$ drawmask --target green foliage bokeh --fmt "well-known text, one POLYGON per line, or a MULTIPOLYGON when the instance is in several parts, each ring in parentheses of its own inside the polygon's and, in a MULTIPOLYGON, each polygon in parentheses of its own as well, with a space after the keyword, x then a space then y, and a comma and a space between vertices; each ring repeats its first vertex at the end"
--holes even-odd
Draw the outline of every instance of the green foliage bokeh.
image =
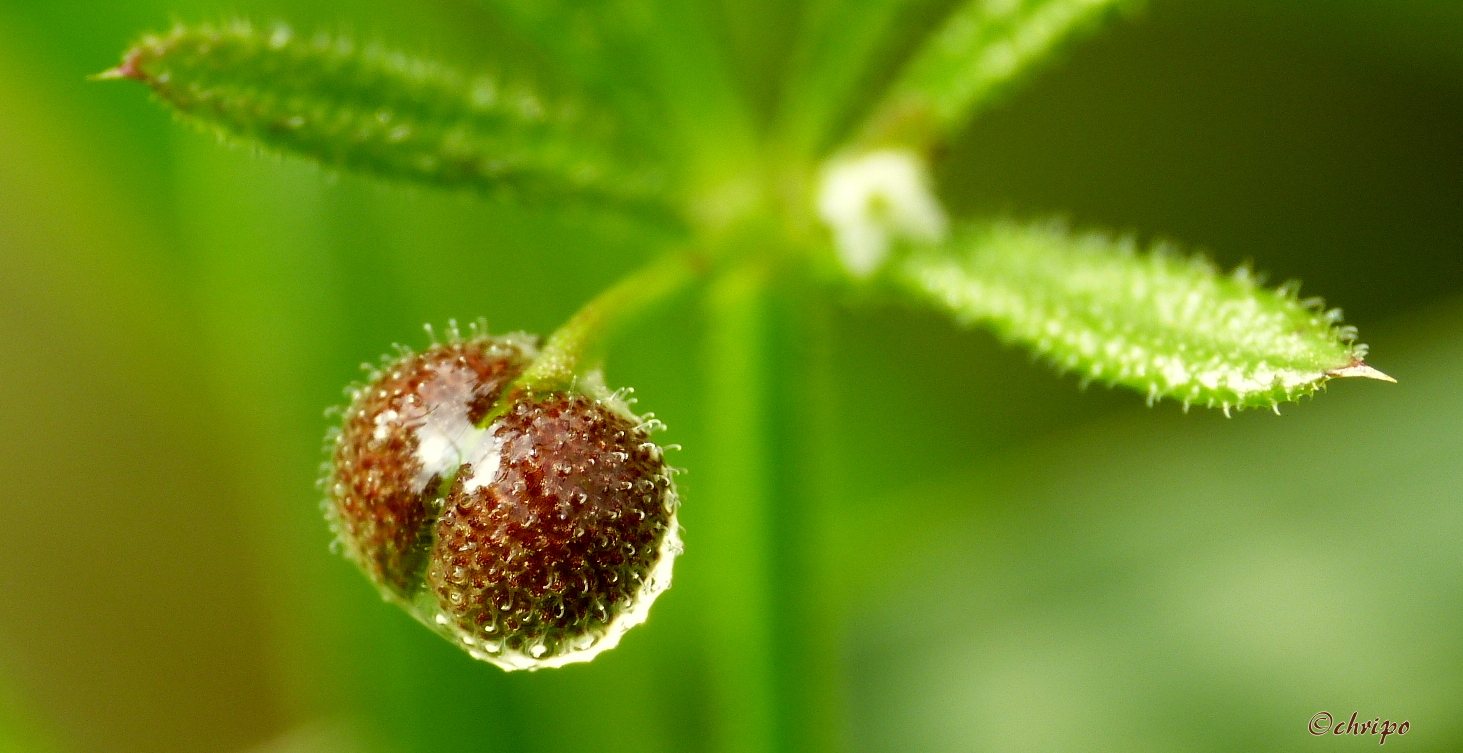
MULTIPOLYGON (((1343 384, 1281 416, 1192 414, 1101 389, 1085 393, 987 336, 962 331, 925 312, 885 302, 834 303, 812 338, 771 302, 772 348, 749 365, 767 372, 772 406, 809 400, 779 377, 818 340, 836 366, 826 394, 814 396, 814 439, 763 416, 778 528, 765 546, 779 634, 776 734, 788 750, 1290 750, 1313 743, 1304 725, 1316 711, 1411 720, 1410 748, 1445 751, 1463 745, 1456 709, 1463 692, 1462 401, 1463 303, 1463 14, 1446 2, 1153 0, 1144 14, 1086 42, 970 125, 936 177, 958 212, 1065 213, 1073 222, 1162 234, 1210 249, 1227 266, 1247 259, 1345 308, 1398 386, 1343 384)), ((455 193, 390 186, 216 143, 183 127, 132 89, 85 83, 141 32, 171 22, 246 17, 339 31, 468 65, 533 54, 470 0, 422 4, 178 0, 117 3, 0 1, 0 410, 0 528, 10 536, 0 555, 0 750, 217 751, 272 745, 347 751, 713 750, 741 709, 712 691, 708 635, 725 618, 716 588, 743 561, 699 556, 698 460, 714 442, 700 426, 706 371, 700 308, 688 301, 618 343, 608 373, 671 427, 664 441, 681 443, 688 552, 648 624, 592 664, 514 676, 474 661, 386 605, 329 543, 315 487, 327 405, 393 342, 421 345, 421 324, 486 317, 493 329, 546 333, 649 253, 631 227, 582 214, 506 206, 455 193)), ((766 103, 783 66, 790 4, 725 2, 721 42, 749 102, 766 103)), ((947 4, 925 1, 898 27, 910 38, 947 4)))

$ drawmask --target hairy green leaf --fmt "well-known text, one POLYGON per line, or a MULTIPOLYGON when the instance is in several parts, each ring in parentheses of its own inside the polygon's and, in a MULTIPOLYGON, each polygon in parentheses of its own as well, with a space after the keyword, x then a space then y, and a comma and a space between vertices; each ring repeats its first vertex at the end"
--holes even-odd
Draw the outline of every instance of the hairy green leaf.
POLYGON ((1310 394, 1333 377, 1356 376, 1390 379, 1364 364, 1365 346, 1354 343, 1355 328, 1340 326, 1340 310, 1323 311, 1320 300, 1298 300, 1294 284, 1272 289, 1261 286, 1247 267, 1225 275, 1202 257, 1181 255, 1164 246, 1140 254, 1131 241, 1114 241, 1099 235, 1072 236, 1058 224, 1026 225, 1002 222, 962 229, 948 245, 916 252, 904 260, 898 273, 906 286, 967 322, 989 326, 1005 339, 1029 347, 1064 369, 1080 373, 1085 379, 1127 386, 1146 393, 1150 401, 1163 397, 1225 409, 1271 406, 1310 394))
POLYGON ((470 77, 448 67, 329 36, 301 39, 282 27, 263 32, 243 23, 224 27, 177 28, 167 35, 146 37, 126 54, 123 64, 102 76, 142 81, 187 118, 232 137, 248 139, 336 167, 356 169, 386 177, 542 199, 576 199, 624 207, 661 209, 667 202, 667 176, 642 154, 634 154, 604 117, 573 104, 550 102, 526 86, 486 76, 470 77))
POLYGON ((999 89, 1050 55, 1059 44, 1092 25, 1109 9, 1129 4, 1131 0, 965 0, 924 43, 907 65, 866 127, 864 138, 871 141, 900 141, 920 145, 960 127, 978 106, 990 99, 999 89))

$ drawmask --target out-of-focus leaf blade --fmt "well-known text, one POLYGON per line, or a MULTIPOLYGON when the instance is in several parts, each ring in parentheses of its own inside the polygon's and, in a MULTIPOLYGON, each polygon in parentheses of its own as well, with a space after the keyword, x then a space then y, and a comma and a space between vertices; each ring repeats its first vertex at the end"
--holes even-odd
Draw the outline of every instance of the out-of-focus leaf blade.
POLYGON ((804 7, 798 36, 782 94, 781 128, 784 138, 791 139, 799 150, 811 151, 821 147, 828 130, 842 116, 855 86, 866 73, 865 69, 899 14, 912 0, 868 0, 864 2, 839 2, 835 0, 815 0, 804 7))
POLYGON ((947 246, 915 253, 903 261, 898 273, 908 289, 947 309, 963 322, 988 326, 1005 339, 1032 349, 1063 369, 1077 372, 1085 379, 1135 388, 1154 400, 1161 397, 1228 409, 1278 405, 1310 394, 1331 378, 1345 376, 1387 377, 1364 364, 1365 346, 1354 344, 1355 328, 1339 326, 1339 310, 1323 311, 1319 300, 1297 300, 1294 285, 1272 290, 1260 285, 1246 267, 1226 276, 1201 257, 1180 255, 1164 247, 1140 254, 1131 241, 1114 241, 1099 235, 1073 236, 1057 224, 1025 225, 1003 222, 963 229, 947 246))
POLYGON ((128 52, 122 65, 102 75, 106 78, 130 78, 143 82, 187 119, 213 128, 225 136, 252 141, 336 167, 355 169, 385 177, 439 185, 471 187, 491 194, 507 193, 531 199, 569 199, 621 207, 660 209, 669 204, 668 176, 642 154, 634 154, 605 117, 574 103, 549 101, 528 87, 487 76, 472 77, 442 65, 328 36, 301 39, 282 27, 264 32, 244 23, 223 27, 179 27, 165 35, 147 37, 128 52))
POLYGON ((862 138, 869 141, 897 141, 919 146, 961 127, 977 107, 986 102, 1004 86, 1048 57, 1060 44, 1092 26, 1110 10, 1131 4, 1132 0, 965 0, 924 43, 907 65, 865 127, 862 138))
POLYGON ((543 50, 580 84, 614 106, 619 114, 642 137, 673 156, 694 191, 720 182, 751 159, 754 146, 750 113, 727 65, 717 23, 707 4, 680 0, 484 0, 529 42, 543 50))

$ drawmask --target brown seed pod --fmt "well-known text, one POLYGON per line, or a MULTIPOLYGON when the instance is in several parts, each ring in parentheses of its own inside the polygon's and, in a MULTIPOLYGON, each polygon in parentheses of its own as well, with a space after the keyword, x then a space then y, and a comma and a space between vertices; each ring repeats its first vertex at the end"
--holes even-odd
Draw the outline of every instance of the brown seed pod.
POLYGON ((532 340, 522 337, 454 339, 389 364, 355 392, 334 445, 327 505, 343 547, 390 599, 476 657, 509 669, 535 669, 586 660, 617 644, 624 632, 643 621, 653 600, 669 586, 672 559, 680 552, 674 484, 659 447, 649 440, 650 425, 592 378, 571 391, 503 393, 538 353, 532 340))
POLYGON ((537 351, 534 341, 526 336, 454 338, 445 343, 435 344, 420 354, 407 354, 373 373, 369 384, 351 390, 351 404, 344 412, 341 429, 334 439, 328 486, 327 512, 347 553, 390 598, 409 600, 419 586, 430 542, 430 524, 439 509, 445 483, 452 479, 463 455, 482 432, 474 426, 497 404, 505 387, 519 375, 537 351))
POLYGON ((645 424, 611 401, 582 394, 554 393, 547 395, 514 395, 509 409, 491 426, 491 437, 460 472, 437 523, 427 580, 457 638, 474 654, 509 668, 535 668, 585 660, 616 644, 625 631, 642 621, 652 601, 669 585, 671 562, 679 550, 674 485, 659 448, 650 441, 645 424))

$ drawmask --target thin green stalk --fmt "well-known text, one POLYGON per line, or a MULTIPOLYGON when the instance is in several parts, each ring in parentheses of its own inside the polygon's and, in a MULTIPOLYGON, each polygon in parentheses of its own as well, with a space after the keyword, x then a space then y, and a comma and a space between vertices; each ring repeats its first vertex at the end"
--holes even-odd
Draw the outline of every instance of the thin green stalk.
POLYGON ((840 734, 842 708, 838 604, 834 600, 838 575, 830 563, 830 542, 840 501, 836 459, 837 382, 833 362, 832 314, 828 297, 806 274, 789 274, 774 296, 777 321, 774 334, 779 377, 773 382, 772 415, 778 416, 771 438, 776 514, 772 531, 778 636, 776 648, 784 749, 802 753, 831 753, 848 748, 840 734))
POLYGON ((569 388, 584 366, 597 363, 602 357, 605 341, 617 330, 649 309, 685 288, 699 277, 706 265, 696 254, 682 251, 668 254, 622 280, 593 299, 550 337, 535 362, 518 380, 519 385, 528 389, 548 391, 569 388))
POLYGON ((801 548, 803 553, 796 596, 802 608, 802 630, 797 648, 803 660, 803 680, 797 689, 801 723, 795 730, 795 749, 809 753, 831 753, 849 748, 842 734, 843 678, 841 662, 842 626, 834 596, 837 574, 831 562, 833 523, 838 512, 840 479, 837 468, 838 392, 833 340, 833 314, 828 298, 814 290, 803 300, 797 330, 805 344, 801 376, 796 387, 802 415, 797 464, 800 479, 799 500, 804 506, 801 548))
POLYGON ((763 269, 754 266, 735 269, 714 282, 708 296, 705 362, 707 373, 705 461, 698 469, 699 529, 688 533, 688 545, 708 567, 705 608, 713 699, 718 718, 709 749, 723 753, 760 753, 777 750, 777 670, 774 660, 773 604, 770 541, 769 459, 766 446, 768 385, 766 375, 766 282, 763 269))

